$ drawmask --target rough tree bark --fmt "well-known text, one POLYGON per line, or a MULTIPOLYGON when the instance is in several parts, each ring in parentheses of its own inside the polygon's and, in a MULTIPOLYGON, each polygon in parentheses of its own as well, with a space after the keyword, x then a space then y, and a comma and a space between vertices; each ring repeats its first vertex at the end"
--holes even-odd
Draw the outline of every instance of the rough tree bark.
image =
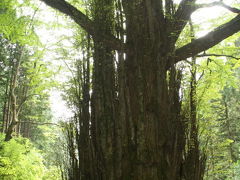
POLYGON ((182 31, 189 20, 192 13, 197 9, 196 0, 182 0, 176 10, 172 0, 166 0, 164 4, 162 0, 127 0, 117 1, 122 5, 126 29, 125 27, 126 42, 115 37, 109 24, 109 9, 106 9, 113 1, 96 1, 95 8, 95 16, 93 21, 76 8, 64 0, 40 0, 69 16, 92 36, 94 43, 94 63, 92 104, 91 115, 91 139, 94 147, 95 167, 95 174, 92 179, 113 179, 150 180, 184 180, 183 155, 186 141, 184 121, 180 115, 181 105, 179 98, 179 91, 181 75, 175 68, 175 64, 180 61, 193 56, 212 47, 240 30, 240 14, 227 23, 217 28, 202 38, 197 39, 182 47, 176 48, 176 42, 182 31), (112 50, 116 50, 120 56, 118 70, 116 71, 113 61, 112 50), (120 162, 122 170, 115 174, 114 169, 120 162), (118 71, 118 79, 113 79, 118 71), (115 89, 114 84, 118 84, 118 90, 115 89), (115 142, 118 148, 114 151, 115 142), (114 161, 114 157, 118 157, 118 161, 114 161), (118 100, 118 107, 114 104, 118 100), (122 125, 113 126, 118 123, 122 125))

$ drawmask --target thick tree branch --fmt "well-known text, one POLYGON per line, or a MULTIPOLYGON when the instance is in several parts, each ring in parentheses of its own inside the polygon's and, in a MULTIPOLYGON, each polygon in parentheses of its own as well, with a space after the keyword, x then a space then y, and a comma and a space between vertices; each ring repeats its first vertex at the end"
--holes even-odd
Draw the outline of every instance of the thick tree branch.
POLYGON ((184 28, 190 18, 191 14, 195 11, 195 4, 196 0, 182 0, 180 3, 178 8, 176 12, 173 17, 174 22, 172 28, 174 29, 172 30, 173 36, 173 42, 174 44, 177 40, 180 34, 184 28))
POLYGON ((105 45, 114 50, 126 50, 125 48, 125 44, 115 37, 114 35, 110 34, 100 33, 95 31, 94 26, 94 22, 92 21, 84 14, 76 8, 64 0, 39 0, 42 1, 49 6, 63 13, 68 16, 72 19, 85 30, 94 38, 94 40, 100 41, 105 45))
POLYGON ((216 28, 216 29, 209 33, 205 36, 195 40, 188 44, 176 50, 175 55, 175 61, 177 62, 186 59, 190 57, 195 56, 199 53, 208 49, 214 46, 223 40, 240 31, 240 15, 238 15, 230 21, 216 28))
POLYGON ((234 13, 240 13, 240 10, 238 9, 227 5, 221 1, 218 1, 206 4, 198 4, 194 3, 197 1, 193 0, 182 0, 180 4, 178 9, 173 18, 175 22, 173 25, 173 29, 172 34, 173 32, 173 36, 172 38, 174 43, 176 42, 179 37, 180 34, 189 20, 192 13, 197 10, 201 8, 205 8, 209 7, 220 6, 225 8, 230 11, 234 13))

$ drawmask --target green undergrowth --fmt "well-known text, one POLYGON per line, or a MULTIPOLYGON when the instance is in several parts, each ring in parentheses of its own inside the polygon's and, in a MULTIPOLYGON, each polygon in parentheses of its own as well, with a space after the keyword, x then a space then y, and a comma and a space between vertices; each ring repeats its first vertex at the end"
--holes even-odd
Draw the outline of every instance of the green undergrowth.
POLYGON ((57 167, 51 166, 46 167, 46 163, 41 151, 35 148, 31 142, 27 138, 18 137, 14 138, 8 142, 4 142, 4 135, 0 133, 0 180, 56 180, 60 179, 59 171, 57 167))

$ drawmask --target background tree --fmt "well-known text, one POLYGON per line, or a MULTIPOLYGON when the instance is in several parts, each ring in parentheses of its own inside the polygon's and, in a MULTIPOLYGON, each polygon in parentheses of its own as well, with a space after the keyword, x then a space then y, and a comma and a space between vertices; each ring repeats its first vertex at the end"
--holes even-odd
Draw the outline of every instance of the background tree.
POLYGON ((37 36, 34 31, 33 25, 35 25, 34 17, 37 9, 33 9, 34 15, 23 15, 26 5, 30 5, 29 1, 25 1, 23 5, 15 1, 4 0, 0 2, 0 22, 1 26, 0 31, 0 53, 1 57, 0 64, 1 68, 0 77, 0 86, 1 130, 4 134, 1 134, 0 146, 1 146, 0 160, 1 166, 0 175, 0 179, 60 179, 59 174, 59 170, 53 160, 47 157, 53 154, 53 152, 47 151, 46 148, 51 148, 55 142, 56 136, 52 127, 45 127, 53 125, 49 99, 49 90, 57 84, 53 80, 54 73, 50 69, 50 64, 43 59, 43 54, 42 47, 37 36), (21 137, 17 138, 16 136, 22 136, 30 138, 33 142, 35 147, 27 139, 21 137), (34 147, 41 149, 42 153, 34 147), (27 169, 28 171, 21 170, 21 168, 27 169), (51 137, 46 135, 47 133, 51 134, 51 137), (7 142, 3 142, 4 136, 7 142))

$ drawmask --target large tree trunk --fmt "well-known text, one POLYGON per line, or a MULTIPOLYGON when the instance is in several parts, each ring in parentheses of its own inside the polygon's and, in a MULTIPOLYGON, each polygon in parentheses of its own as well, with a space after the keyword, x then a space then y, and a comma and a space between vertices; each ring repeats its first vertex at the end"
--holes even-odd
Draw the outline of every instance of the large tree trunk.
MULTIPOLYGON (((116 119, 115 104, 116 106, 115 69, 114 58, 112 50, 104 45, 104 44, 97 39, 94 39, 94 43, 93 84, 93 90, 91 99, 92 117, 91 121, 92 125, 91 131, 93 136, 92 140, 94 151, 94 169, 96 174, 95 179, 115 179, 115 167, 114 158, 116 154, 114 150, 116 141, 115 134, 115 125, 116 119)), ((109 33, 112 32, 113 20, 113 0, 95 0, 93 6, 94 8, 93 13, 96 31, 100 34, 103 32, 109 33)))
MULTIPOLYGON (((99 0, 93 1, 93 21, 72 5, 63 0, 42 0, 47 4, 66 14, 87 31, 94 41, 94 57, 90 120, 91 133, 86 134, 90 139, 93 148, 93 152, 91 161, 93 172, 92 178, 96 180, 113 180, 117 179, 126 180, 180 180, 185 179, 184 156, 186 137, 186 127, 184 118, 180 115, 181 105, 179 97, 179 91, 181 79, 181 74, 176 68, 176 63, 182 60, 193 56, 212 47, 224 39, 239 31, 240 27, 240 15, 237 16, 223 26, 217 28, 204 37, 197 39, 177 50, 175 46, 177 40, 188 21, 192 12, 198 8, 195 4, 196 0, 182 0, 176 10, 172 0, 153 0, 99 0), (119 29, 123 32, 116 38, 113 30, 112 21, 114 14, 120 15, 119 29), (118 5, 118 9, 113 12, 113 1, 118 5), (117 51, 116 59, 113 55, 113 50, 117 51), (118 10, 123 6, 123 12, 118 10)), ((193 129, 192 138, 195 139, 197 131, 193 129)), ((194 124, 196 118, 191 116, 194 124)), ((195 149, 199 147, 197 143, 195 149)))
MULTIPOLYGON (((125 127, 129 132, 129 158, 130 174, 125 174, 123 179, 144 179, 142 180, 153 179, 172 180, 181 178, 180 170, 182 159, 182 155, 184 148, 184 133, 182 120, 180 117, 180 103, 178 97, 178 92, 180 79, 177 78, 178 74, 175 69, 173 59, 173 46, 168 38, 162 36, 160 27, 157 19, 154 15, 156 8, 159 4, 153 1, 148 1, 140 3, 132 3, 128 1, 124 6, 127 22, 127 44, 131 52, 127 54, 126 63, 126 71, 127 83, 126 87, 128 91, 129 107, 130 116, 128 114, 129 126, 125 127), (171 68, 168 70, 169 63, 171 68)), ((122 172, 128 172, 129 167, 122 172)))

